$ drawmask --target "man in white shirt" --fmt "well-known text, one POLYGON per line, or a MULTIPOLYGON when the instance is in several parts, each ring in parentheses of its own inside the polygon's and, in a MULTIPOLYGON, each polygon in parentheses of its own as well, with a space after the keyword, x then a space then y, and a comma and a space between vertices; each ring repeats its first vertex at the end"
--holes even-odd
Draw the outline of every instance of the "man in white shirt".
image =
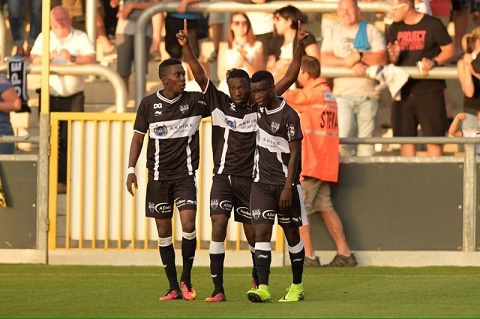
MULTIPOLYGON (((51 28, 50 35, 50 60, 51 64, 89 64, 96 63, 96 56, 94 47, 85 32, 72 28, 72 21, 67 10, 61 6, 56 6, 51 10, 50 23, 51 28)), ((51 75, 49 80, 50 86, 50 112, 84 112, 84 76, 58 75, 51 75)), ((66 189, 67 149, 67 122, 60 123, 59 138, 58 193, 64 193, 66 189)), ((37 38, 31 50, 31 58, 32 64, 40 65, 42 61, 43 45, 43 32, 37 38)))

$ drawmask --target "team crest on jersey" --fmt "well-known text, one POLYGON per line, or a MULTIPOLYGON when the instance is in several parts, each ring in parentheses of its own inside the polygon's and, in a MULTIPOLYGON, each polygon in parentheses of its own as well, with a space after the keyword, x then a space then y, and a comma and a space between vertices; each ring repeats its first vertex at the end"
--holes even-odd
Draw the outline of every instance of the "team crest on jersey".
POLYGON ((212 199, 210 205, 211 205, 211 209, 215 210, 218 207, 219 201, 218 199, 212 199))
POLYGON ((261 210, 259 209, 256 209, 252 210, 252 217, 257 220, 260 216, 261 214, 261 210))
POLYGON ((236 128, 236 124, 235 121, 227 118, 226 117, 225 121, 228 126, 232 129, 235 129, 236 128))
POLYGON ((182 105, 180 106, 180 110, 183 114, 187 114, 185 113, 189 110, 189 106, 187 105, 182 105))
POLYGON ((163 136, 167 135, 168 130, 166 126, 167 125, 161 124, 163 125, 160 125, 154 128, 154 133, 158 136, 163 136))
POLYGON ((271 124, 271 129, 273 133, 276 133, 280 127, 280 123, 273 121, 271 124))
POLYGON ((155 213, 155 203, 151 202, 148 202, 148 207, 150 211, 150 213, 153 213, 151 214, 155 213))
POLYGON ((288 124, 287 127, 287 134, 290 141, 294 136, 295 134, 295 128, 293 124, 288 124))
POLYGON ((236 107, 234 103, 232 103, 234 102, 230 103, 230 110, 232 111, 236 111, 236 107))

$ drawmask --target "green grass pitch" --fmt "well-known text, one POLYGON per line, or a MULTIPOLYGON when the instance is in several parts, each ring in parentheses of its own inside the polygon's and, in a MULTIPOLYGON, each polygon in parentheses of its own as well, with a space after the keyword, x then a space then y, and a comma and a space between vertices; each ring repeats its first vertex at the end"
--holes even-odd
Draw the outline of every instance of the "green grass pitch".
POLYGON ((23 265, 0 265, 0 317, 31 318, 272 318, 345 317, 448 318, 480 318, 480 268, 472 267, 383 268, 379 267, 360 267, 348 269, 309 268, 304 271, 305 300, 297 303, 278 303, 291 281, 290 267, 271 268, 270 284, 273 302, 268 304, 255 304, 248 301, 244 295, 251 286, 250 268, 225 268, 225 285, 227 302, 208 304, 203 300, 210 295, 213 289, 208 267, 194 267, 192 281, 197 292, 197 299, 193 301, 179 300, 164 302, 158 300, 168 289, 163 267, 68 266, 23 265))

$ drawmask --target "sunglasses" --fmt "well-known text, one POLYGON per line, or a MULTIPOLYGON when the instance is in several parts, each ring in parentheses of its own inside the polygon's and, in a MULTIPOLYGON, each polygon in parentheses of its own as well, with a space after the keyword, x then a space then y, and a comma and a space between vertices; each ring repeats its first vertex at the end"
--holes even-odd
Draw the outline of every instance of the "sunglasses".
POLYGON ((238 26, 243 25, 241 26, 245 25, 248 25, 247 21, 232 21, 232 25, 238 26))

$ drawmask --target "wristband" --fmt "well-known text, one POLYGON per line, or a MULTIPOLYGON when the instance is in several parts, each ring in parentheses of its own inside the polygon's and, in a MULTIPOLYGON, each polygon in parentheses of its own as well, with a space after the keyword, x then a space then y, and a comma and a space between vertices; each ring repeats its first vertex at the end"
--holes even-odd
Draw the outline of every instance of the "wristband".
POLYGON ((135 174, 135 167, 128 167, 127 171, 127 175, 131 174, 135 174))

